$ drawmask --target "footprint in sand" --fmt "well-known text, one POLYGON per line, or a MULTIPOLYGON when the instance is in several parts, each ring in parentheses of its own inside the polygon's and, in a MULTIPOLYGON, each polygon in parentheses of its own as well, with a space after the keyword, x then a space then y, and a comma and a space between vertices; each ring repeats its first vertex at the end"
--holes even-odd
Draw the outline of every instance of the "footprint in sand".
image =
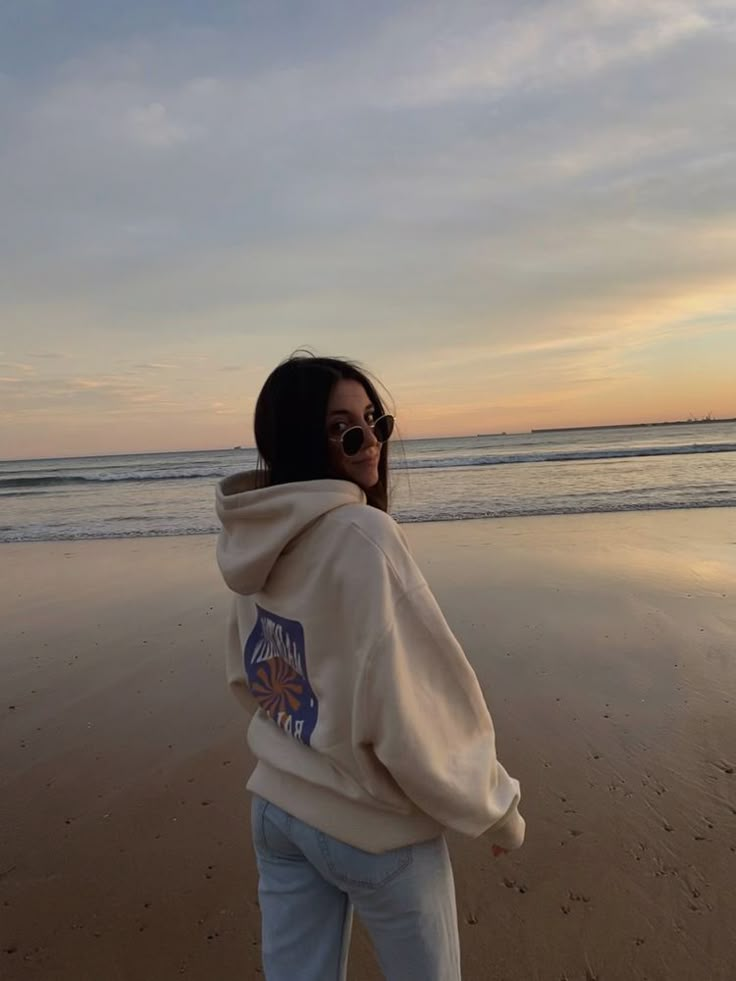
POLYGON ((589 903, 592 899, 588 896, 583 894, 575 893, 574 894, 571 890, 568 894, 569 899, 574 902, 580 902, 589 903))
POLYGON ((525 894, 528 890, 526 885, 522 884, 519 884, 514 880, 507 877, 504 877, 502 881, 505 886, 510 889, 514 889, 521 894, 525 894))

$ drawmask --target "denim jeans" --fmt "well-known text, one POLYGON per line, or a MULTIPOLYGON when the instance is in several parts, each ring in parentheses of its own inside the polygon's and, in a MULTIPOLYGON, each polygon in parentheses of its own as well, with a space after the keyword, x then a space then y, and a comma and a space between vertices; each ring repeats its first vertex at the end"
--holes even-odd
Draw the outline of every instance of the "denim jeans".
POLYGON ((259 874, 259 898, 262 921, 262 955, 266 981, 345 981, 353 911, 355 910, 369 933, 385 978, 389 981, 459 981, 461 974, 454 878, 444 837, 378 854, 369 853, 342 842, 310 826, 265 800, 254 796, 252 804, 252 832, 259 874))

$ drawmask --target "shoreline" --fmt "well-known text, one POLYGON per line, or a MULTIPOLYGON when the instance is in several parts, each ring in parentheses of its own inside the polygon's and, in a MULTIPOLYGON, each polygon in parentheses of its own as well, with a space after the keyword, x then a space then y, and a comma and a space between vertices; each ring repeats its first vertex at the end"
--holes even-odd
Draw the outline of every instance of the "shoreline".
MULTIPOLYGON (((523 850, 495 860, 486 841, 452 837, 465 981, 601 977, 615 981, 729 981, 736 933, 736 905, 732 885, 736 867, 736 739, 733 722, 736 699, 736 535, 732 507, 416 523, 404 526, 415 554, 480 679, 495 722, 500 760, 521 781, 528 836, 523 850)), ((223 634, 229 598, 215 565, 213 535, 4 544, 0 597, 4 699, 1 705, 4 821, 0 843, 0 970, 8 981, 169 978, 257 977, 259 932, 255 874, 249 842, 245 724, 224 679, 223 634)), ((364 932, 355 931, 349 978, 376 981, 379 976, 364 932)))
MULTIPOLYGON (((656 506, 614 510, 593 510, 577 512, 559 511, 462 517, 436 517, 408 520, 396 519, 398 524, 409 528, 420 526, 529 520, 566 518, 573 519, 591 517, 596 518, 617 517, 631 515, 666 514, 674 513, 693 514, 713 511, 736 512, 736 505, 713 504, 694 507, 684 507, 679 504, 671 507, 656 506)), ((179 531, 149 535, 128 535, 67 538, 0 541, 0 549, 6 546, 45 545, 72 546, 79 544, 99 542, 153 541, 179 539, 185 541, 217 536, 217 530, 206 530, 183 534, 179 531)))

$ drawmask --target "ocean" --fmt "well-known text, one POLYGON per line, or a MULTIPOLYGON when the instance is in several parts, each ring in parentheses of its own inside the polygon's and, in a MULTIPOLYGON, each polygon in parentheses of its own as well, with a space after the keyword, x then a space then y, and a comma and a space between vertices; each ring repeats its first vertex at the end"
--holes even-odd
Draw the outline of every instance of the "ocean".
MULTIPOLYGON (((541 515, 644 510, 736 507, 736 422, 707 423, 399 441, 392 441, 392 513, 401 522, 439 521, 541 515)), ((0 462, 0 542, 55 541, 209 534, 219 530, 214 511, 214 484, 222 476, 255 466, 256 452, 247 448, 202 451, 0 462)))

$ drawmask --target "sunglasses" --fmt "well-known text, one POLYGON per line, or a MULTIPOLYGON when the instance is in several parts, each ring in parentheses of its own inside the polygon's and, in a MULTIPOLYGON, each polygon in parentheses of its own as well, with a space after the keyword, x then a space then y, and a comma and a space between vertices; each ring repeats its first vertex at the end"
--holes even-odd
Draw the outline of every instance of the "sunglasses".
MULTIPOLYGON (((339 442, 345 455, 350 457, 356 455, 363 447, 366 439, 365 426, 354 426, 344 431, 337 437, 329 437, 334 442, 339 442)), ((393 433, 395 420, 392 415, 386 414, 381 416, 366 427, 372 431, 376 441, 380 444, 386 443, 393 433)))

